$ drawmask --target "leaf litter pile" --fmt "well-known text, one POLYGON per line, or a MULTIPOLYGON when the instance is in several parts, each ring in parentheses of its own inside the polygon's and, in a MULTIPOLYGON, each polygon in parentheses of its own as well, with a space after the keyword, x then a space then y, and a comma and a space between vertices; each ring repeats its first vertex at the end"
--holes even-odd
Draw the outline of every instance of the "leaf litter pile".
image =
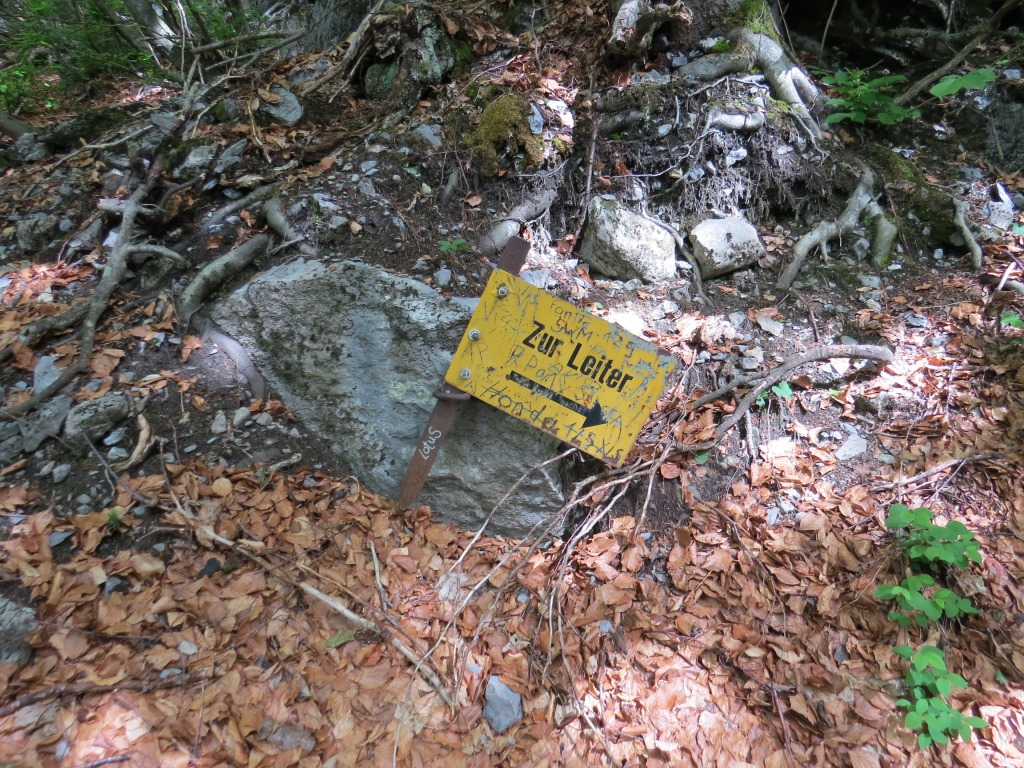
MULTIPOLYGON (((861 313, 898 352, 893 364, 840 390, 823 390, 796 376, 770 438, 761 440, 752 463, 715 498, 700 498, 701 481, 719 470, 706 454, 683 454, 656 464, 659 479, 675 488, 690 516, 660 529, 613 512, 592 530, 530 546, 437 524, 426 507, 406 513, 352 481, 301 469, 291 474, 169 463, 160 474, 121 475, 114 506, 68 519, 56 518, 32 489, 6 484, 0 494, 6 516, 34 506, 0 545, 0 577, 39 607, 31 662, 1 665, 0 753, 15 765, 381 765, 855 765, 1015 765, 1023 758, 1024 597, 1017 582, 1024 520, 1021 453, 1024 381, 1016 339, 994 335, 981 301, 953 304, 942 323, 946 344, 926 347, 925 333, 885 313, 861 313), (888 504, 928 505, 940 518, 961 520, 978 535, 985 558, 955 585, 982 610, 977 616, 920 630, 899 629, 873 594, 876 585, 905 576, 898 547, 881 525, 888 504), (922 641, 939 646, 970 687, 953 698, 957 708, 991 723, 974 741, 921 752, 896 709, 905 665, 893 646, 922 641), (849 421, 867 421, 854 403, 880 396, 892 405, 873 422, 875 437, 894 462, 855 477, 839 471, 835 441, 814 424, 813 414, 838 404, 849 421), (484 716, 486 688, 495 675, 522 698, 523 717, 503 733, 495 733, 484 716), (157 526, 133 536, 142 509, 163 510, 157 526), (778 499, 791 499, 778 518, 778 499)), ((682 395, 679 387, 666 392, 638 450, 649 459, 666 433, 683 446, 707 439, 730 406, 726 399, 689 412, 700 390, 682 395)), ((718 348, 710 320, 681 318, 678 336, 659 339, 686 362, 695 347, 718 348)), ((26 289, 5 318, 5 334, 52 308, 26 289)), ((925 304, 928 284, 915 295, 893 298, 893 306, 925 304)), ((96 371, 110 368, 113 344, 96 351, 96 371)), ((964 295, 967 287, 951 277, 941 288, 964 295)), ((14 353, 15 365, 31 366, 31 355, 14 353)), ((80 276, 47 274, 51 282, 80 276)))

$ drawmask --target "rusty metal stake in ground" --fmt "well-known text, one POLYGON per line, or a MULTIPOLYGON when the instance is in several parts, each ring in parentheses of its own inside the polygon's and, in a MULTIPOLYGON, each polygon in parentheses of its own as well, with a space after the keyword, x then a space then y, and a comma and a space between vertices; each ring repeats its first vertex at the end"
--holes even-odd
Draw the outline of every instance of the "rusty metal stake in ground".
MULTIPOLYGON (((434 393, 437 401, 413 454, 400 486, 398 500, 401 507, 409 507, 419 495, 443 443, 457 416, 460 403, 472 397, 451 384, 443 383, 434 393)), ((518 237, 512 237, 508 242, 497 264, 498 269, 516 276, 525 264, 530 247, 528 242, 518 237)))

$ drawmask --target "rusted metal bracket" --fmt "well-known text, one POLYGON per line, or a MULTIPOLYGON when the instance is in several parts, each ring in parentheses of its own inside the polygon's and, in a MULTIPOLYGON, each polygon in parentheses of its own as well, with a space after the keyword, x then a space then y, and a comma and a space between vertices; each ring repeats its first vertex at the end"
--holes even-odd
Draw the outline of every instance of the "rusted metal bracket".
MULTIPOLYGON (((437 400, 410 461, 400 486, 398 502, 403 507, 408 507, 418 498, 441 447, 456 419, 460 403, 470 399, 471 395, 447 383, 443 383, 433 394, 437 400)), ((530 247, 528 241, 516 236, 509 240, 497 264, 497 268, 517 276, 525 263, 530 247)))

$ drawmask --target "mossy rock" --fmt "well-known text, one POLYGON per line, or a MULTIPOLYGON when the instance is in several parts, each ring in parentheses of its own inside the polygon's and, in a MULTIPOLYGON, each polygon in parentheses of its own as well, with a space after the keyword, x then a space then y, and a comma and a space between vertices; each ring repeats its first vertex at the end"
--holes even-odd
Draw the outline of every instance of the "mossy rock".
POLYGON ((364 94, 371 99, 385 99, 390 95, 399 69, 399 62, 395 60, 390 62, 381 62, 375 63, 368 67, 364 75, 363 82, 364 94))
POLYGON ((880 177, 890 205, 898 216, 897 227, 913 239, 925 238, 937 245, 947 245, 956 231, 953 202, 947 194, 928 183, 916 166, 897 152, 876 144, 870 147, 869 156, 880 177))
POLYGON ((522 150, 525 154, 528 167, 532 169, 538 167, 543 159, 543 141, 531 132, 529 124, 530 107, 526 100, 516 94, 505 94, 492 101, 483 111, 479 124, 471 140, 474 158, 479 164, 482 177, 497 176, 499 152, 506 151, 516 153, 522 150))

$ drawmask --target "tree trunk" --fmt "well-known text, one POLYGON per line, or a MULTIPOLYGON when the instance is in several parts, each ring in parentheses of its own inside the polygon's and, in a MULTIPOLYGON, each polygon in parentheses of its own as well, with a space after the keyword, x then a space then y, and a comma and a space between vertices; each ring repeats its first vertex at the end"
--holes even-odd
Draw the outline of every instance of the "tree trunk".
POLYGON ((179 42, 175 33, 156 9, 153 3, 148 0, 125 0, 125 5, 133 19, 150 45, 164 55, 171 58, 179 42))

